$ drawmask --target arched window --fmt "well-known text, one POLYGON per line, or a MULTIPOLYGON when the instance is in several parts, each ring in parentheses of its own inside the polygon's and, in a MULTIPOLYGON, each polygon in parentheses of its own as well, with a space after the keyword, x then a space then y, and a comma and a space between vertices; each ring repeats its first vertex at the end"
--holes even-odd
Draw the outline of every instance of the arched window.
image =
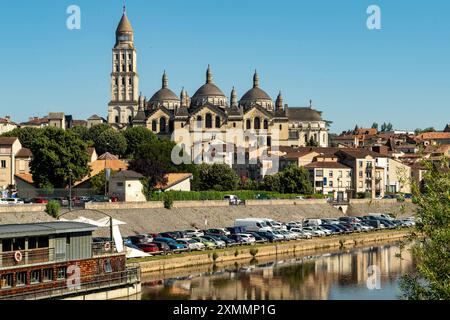
POLYGON ((197 125, 196 123, 197 128, 202 128, 202 117, 200 116, 198 116, 196 122, 197 120, 197 125))
POLYGON ((169 132, 173 132, 174 130, 174 120, 169 120, 169 132))
POLYGON ((206 113, 205 122, 205 127, 209 129, 212 128, 212 116, 209 112, 207 115, 206 113))
POLYGON ((119 116, 115 116, 115 123, 119 123, 119 116))
POLYGON ((247 130, 251 129, 251 121, 248 119, 246 122, 246 128, 247 130))
POLYGON ((270 147, 271 147, 272 143, 271 137, 269 135, 267 138, 267 146, 270 147))
POLYGON ((266 118, 264 121, 264 129, 267 130, 268 130, 268 121, 266 118))
POLYGON ((157 122, 158 121, 154 120, 152 122, 152 130, 153 132, 157 132, 157 122))
POLYGON ((131 125, 132 121, 132 116, 129 116, 128 119, 128 121, 131 125))
POLYGON ((216 128, 220 128, 221 126, 221 120, 219 116, 216 116, 215 121, 215 126, 216 128))
POLYGON ((257 130, 261 129, 261 121, 259 117, 256 117, 254 120, 254 129, 257 130))
POLYGON ((165 133, 167 128, 166 127, 166 118, 162 117, 161 119, 160 117, 160 133, 165 133))

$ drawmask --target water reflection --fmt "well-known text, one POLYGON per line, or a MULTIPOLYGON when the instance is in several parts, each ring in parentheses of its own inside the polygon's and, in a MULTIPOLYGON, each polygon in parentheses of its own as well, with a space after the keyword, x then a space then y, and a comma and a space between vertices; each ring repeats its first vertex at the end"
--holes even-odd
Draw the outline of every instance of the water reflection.
POLYGON ((356 249, 315 256, 291 257, 285 257, 276 261, 256 261, 246 266, 232 265, 218 270, 192 271, 186 275, 166 274, 155 275, 143 288, 142 298, 156 300, 160 299, 223 300, 314 300, 337 299, 397 299, 399 294, 397 290, 397 281, 401 275, 412 271, 415 265, 407 248, 401 249, 396 243, 382 246, 356 249), (367 280, 370 275, 367 270, 370 265, 376 265, 381 272, 381 290, 368 290, 367 285, 367 280))

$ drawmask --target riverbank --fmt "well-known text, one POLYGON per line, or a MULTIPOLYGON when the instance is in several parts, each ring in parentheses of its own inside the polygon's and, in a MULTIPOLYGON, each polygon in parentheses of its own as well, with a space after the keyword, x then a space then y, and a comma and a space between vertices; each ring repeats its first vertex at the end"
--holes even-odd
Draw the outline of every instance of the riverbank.
POLYGON ((156 256, 143 259, 133 259, 129 263, 139 263, 142 273, 161 272, 182 268, 193 267, 222 263, 233 262, 255 259, 264 257, 293 254, 309 251, 333 250, 341 248, 350 248, 362 245, 366 245, 389 241, 400 241, 406 239, 412 230, 407 229, 401 230, 392 230, 369 233, 354 234, 341 236, 334 236, 325 238, 295 241, 283 243, 266 244, 241 247, 232 247, 224 249, 204 252, 195 252, 169 256, 156 256))

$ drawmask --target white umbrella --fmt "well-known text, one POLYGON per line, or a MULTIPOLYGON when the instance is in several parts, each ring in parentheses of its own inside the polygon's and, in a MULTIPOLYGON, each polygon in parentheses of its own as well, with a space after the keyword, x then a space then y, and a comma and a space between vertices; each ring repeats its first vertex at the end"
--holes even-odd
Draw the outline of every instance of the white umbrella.
POLYGON ((112 235, 115 242, 116 246, 118 252, 123 252, 124 248, 123 247, 123 239, 119 229, 119 225, 126 225, 126 223, 125 222, 108 217, 105 217, 101 219, 96 221, 100 228, 104 228, 108 227, 108 229, 111 225, 111 219, 112 219, 112 235))
MULTIPOLYGON (((99 227, 110 227, 110 222, 111 218, 107 217, 104 217, 104 218, 97 220, 96 223, 97 223, 99 227)), ((113 219, 113 226, 125 225, 128 224, 124 222, 119 220, 113 219)))
POLYGON ((81 216, 76 219, 71 221, 75 222, 84 223, 92 225, 99 227, 103 227, 103 225, 99 223, 99 222, 92 219, 89 219, 82 216, 81 216))
POLYGON ((136 258, 148 257, 152 255, 149 254, 136 249, 128 247, 126 247, 126 257, 127 259, 136 258))

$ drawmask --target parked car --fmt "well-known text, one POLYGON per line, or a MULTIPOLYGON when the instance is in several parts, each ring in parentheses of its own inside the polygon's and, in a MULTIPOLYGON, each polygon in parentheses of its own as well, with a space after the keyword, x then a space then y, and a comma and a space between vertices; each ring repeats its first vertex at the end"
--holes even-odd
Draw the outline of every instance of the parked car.
POLYGON ((226 242, 215 236, 211 235, 205 235, 200 237, 203 238, 214 243, 215 244, 217 248, 222 248, 226 247, 226 242))
POLYGON ((303 230, 300 228, 293 228, 289 230, 299 235, 301 237, 299 238, 307 239, 311 239, 312 237, 312 233, 307 232, 303 230))
POLYGON ((266 225, 274 230, 280 230, 282 229, 287 230, 287 226, 279 222, 272 219, 260 219, 265 222, 266 225))
POLYGON ((326 233, 323 231, 317 229, 313 227, 305 227, 302 229, 313 234, 313 236, 317 237, 321 237, 326 236, 326 233))
POLYGON ((230 232, 230 234, 246 233, 244 232, 246 231, 245 227, 239 226, 241 227, 237 227, 236 226, 232 227, 227 227, 226 230, 230 232))
POLYGON ((154 243, 138 243, 140 244, 136 244, 136 247, 140 248, 138 249, 146 253, 156 253, 160 251, 159 247, 154 243))
POLYGON ((318 226, 322 224, 322 220, 320 219, 307 219, 303 221, 303 226, 309 227, 314 226, 318 226))
POLYGON ((152 243, 158 246, 160 252, 167 253, 171 251, 171 249, 169 245, 165 242, 161 242, 157 241, 154 240, 152 243))
POLYGON ((202 237, 195 237, 191 238, 193 239, 200 242, 205 245, 205 248, 208 249, 215 249, 216 247, 216 246, 215 242, 213 242, 202 237))
POLYGON ((160 237, 154 239, 155 242, 164 242, 169 246, 170 250, 177 251, 184 251, 188 249, 186 245, 177 243, 174 239, 170 238, 160 237))
POLYGON ((138 235, 134 236, 131 236, 126 239, 132 244, 135 245, 148 243, 152 242, 153 238, 146 235, 138 235))
POLYGON ((267 224, 263 219, 258 219, 249 218, 245 219, 236 219, 235 222, 235 227, 241 227, 245 229, 245 231, 254 232, 267 231, 272 229, 272 227, 267 224))
POLYGON ((226 246, 233 246, 237 245, 237 242, 234 240, 226 236, 218 235, 213 236, 216 237, 221 240, 225 242, 226 244, 226 246))
POLYGON ((250 234, 244 233, 242 234, 237 234, 237 236, 241 237, 242 243, 245 244, 252 244, 256 242, 256 240, 254 236, 250 234))
POLYGON ((184 238, 186 237, 185 233, 184 233, 180 231, 172 231, 168 232, 163 232, 158 235, 161 237, 166 238, 170 238, 174 240, 181 239, 179 238, 184 238))
POLYGON ((298 240, 296 239, 300 238, 298 234, 285 230, 280 230, 277 232, 279 232, 284 236, 286 240, 290 241, 293 240, 298 240))
POLYGON ((20 199, 16 198, 7 198, 2 200, 6 202, 6 204, 11 205, 15 205, 24 204, 24 201, 20 199))
POLYGON ((322 224, 321 227, 322 227, 329 230, 334 234, 339 234, 344 232, 344 231, 335 225, 329 224, 322 224))
POLYGON ((46 204, 48 203, 48 199, 40 197, 36 198, 33 198, 33 203, 38 204, 46 204))
POLYGON ((202 251, 206 249, 205 245, 202 243, 194 239, 177 239, 176 242, 180 244, 186 245, 190 251, 202 251))
POLYGON ((269 242, 269 239, 266 237, 261 235, 256 232, 249 232, 249 234, 253 236, 255 239, 257 243, 265 243, 269 242))
POLYGON ((214 235, 219 235, 228 236, 232 233, 231 232, 225 229, 219 228, 215 228, 217 229, 209 229, 204 231, 205 234, 214 235))
POLYGON ((262 232, 254 232, 257 234, 265 238, 270 242, 284 241, 284 237, 280 235, 275 234, 271 231, 266 231, 262 232))
POLYGON ((199 237, 204 235, 204 232, 201 231, 196 229, 188 229, 190 230, 185 230, 184 233, 187 237, 191 238, 192 237, 199 237))

